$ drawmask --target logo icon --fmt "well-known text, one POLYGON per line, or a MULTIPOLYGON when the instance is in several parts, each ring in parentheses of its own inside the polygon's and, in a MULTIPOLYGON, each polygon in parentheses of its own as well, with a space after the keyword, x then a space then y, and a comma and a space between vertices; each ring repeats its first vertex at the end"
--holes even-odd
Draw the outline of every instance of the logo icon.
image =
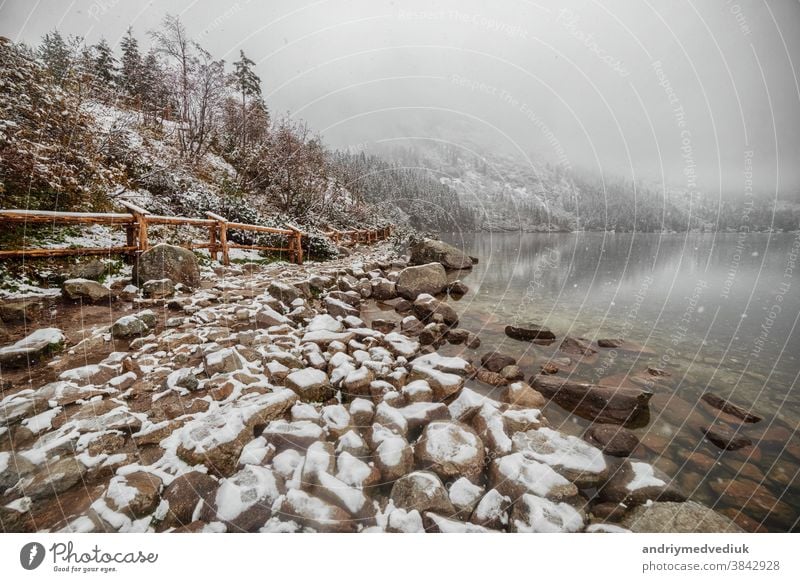
POLYGON ((45 549, 43 545, 37 542, 30 542, 23 546, 20 552, 20 562, 23 568, 27 570, 33 570, 41 565, 45 557, 45 549))

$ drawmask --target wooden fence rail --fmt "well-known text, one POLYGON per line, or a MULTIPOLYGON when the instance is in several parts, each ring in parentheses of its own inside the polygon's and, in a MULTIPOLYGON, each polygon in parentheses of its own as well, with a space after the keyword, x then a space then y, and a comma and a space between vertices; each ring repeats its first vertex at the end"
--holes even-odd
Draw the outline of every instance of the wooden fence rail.
MULTIPOLYGON (((228 221, 226 218, 212 212, 206 212, 207 218, 195 218, 155 215, 132 203, 120 201, 129 213, 94 213, 23 210, 0 210, 0 224, 24 223, 61 225, 94 224, 124 227, 126 232, 126 246, 105 247, 0 249, 0 259, 9 259, 29 257, 48 257, 78 255, 127 255, 132 261, 150 247, 148 227, 156 225, 181 225, 208 229, 208 242, 188 242, 182 246, 192 249, 207 249, 214 260, 219 260, 226 265, 230 265, 230 249, 287 252, 290 261, 299 265, 303 263, 302 231, 292 227, 283 229, 228 221), (229 231, 241 231, 280 235, 286 238, 286 246, 245 245, 229 241, 229 231)), ((391 233, 391 226, 372 230, 331 231, 324 234, 338 244, 371 243, 388 238, 391 233)))
POLYGON ((388 226, 371 230, 353 230, 343 231, 332 229, 324 234, 336 243, 344 245, 352 245, 360 243, 371 243, 387 239, 391 235, 392 227, 388 226))

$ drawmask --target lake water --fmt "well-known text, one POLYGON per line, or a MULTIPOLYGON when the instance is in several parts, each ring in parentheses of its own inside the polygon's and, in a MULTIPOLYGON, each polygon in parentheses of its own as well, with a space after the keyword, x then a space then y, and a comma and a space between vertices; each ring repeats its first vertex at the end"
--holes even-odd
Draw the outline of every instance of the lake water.
MULTIPOLYGON (((443 234, 441 238, 480 259, 472 271, 458 274, 471 290, 461 300, 450 303, 460 312, 462 327, 478 333, 483 341, 479 354, 494 348, 518 358, 527 378, 557 354, 558 342, 548 347, 512 340, 504 335, 504 325, 518 321, 549 326, 560 339, 564 335, 593 339, 618 338, 641 345, 640 353, 604 351, 559 373, 580 381, 615 382, 653 366, 670 373, 654 387, 649 422, 634 430, 646 446, 638 453, 673 477, 690 497, 721 510, 753 528, 758 524, 771 531, 797 530, 800 513, 799 445, 800 395, 796 389, 800 372, 800 264, 796 263, 800 249, 800 234, 497 234, 443 234), (702 429, 720 416, 698 398, 706 391, 714 392, 764 417, 760 423, 745 425, 741 432, 756 442, 756 446, 725 452, 703 438, 702 429)), ((549 403, 545 413, 554 425, 580 436, 590 422, 549 403)), ((730 417, 719 420, 735 427, 730 417)))

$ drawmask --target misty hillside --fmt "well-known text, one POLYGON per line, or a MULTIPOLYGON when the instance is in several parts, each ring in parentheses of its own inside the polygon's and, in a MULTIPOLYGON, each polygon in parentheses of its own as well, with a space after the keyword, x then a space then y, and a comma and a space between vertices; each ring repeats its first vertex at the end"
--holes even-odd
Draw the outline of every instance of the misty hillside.
POLYGON ((477 145, 474 137, 461 137, 454 146, 441 140, 416 141, 413 148, 395 148, 384 150, 383 154, 408 167, 425 167, 441 184, 457 191, 463 206, 473 211, 477 230, 498 232, 509 231, 539 232, 589 230, 664 232, 735 230, 745 226, 753 230, 796 230, 800 224, 800 205, 790 202, 727 195, 722 201, 718 196, 707 195, 693 199, 679 189, 644 183, 632 183, 617 177, 606 178, 605 182, 596 174, 555 165, 537 158, 527 158, 498 151, 489 152, 477 145))
MULTIPOLYGON (((766 200, 745 212, 747 200, 689 199, 685 194, 608 178, 603 182, 595 175, 487 149, 474 137, 456 129, 441 140, 415 141, 413 149, 385 149, 372 154, 331 150, 311 127, 288 114, 275 115, 261 95, 262 82, 244 51, 232 64, 217 59, 193 40, 178 18, 167 16, 159 29, 148 32, 152 47, 140 50, 139 37, 130 29, 116 50, 103 40, 92 46, 53 30, 35 47, 0 39, 0 207, 76 211, 118 209, 117 201, 124 198, 161 214, 200 216, 211 210, 232 220, 271 226, 296 225, 313 234, 331 228, 368 228, 390 223, 420 230, 557 231, 591 230, 644 231, 728 230, 737 228, 796 230, 800 215, 797 205, 782 203, 779 214, 766 200)), ((307 238, 321 256, 334 253, 320 235, 307 238)), ((27 229, 26 244, 37 244, 38 231, 27 229)), ((12 229, 2 235, 6 240, 19 234, 12 229)))
MULTIPOLYGON (((417 202, 435 200, 449 210, 459 205, 457 194, 422 170, 404 169, 375 157, 358 156, 331 150, 309 126, 287 114, 275 116, 261 95, 261 79, 255 74, 252 61, 242 52, 233 64, 218 60, 190 38, 180 19, 167 16, 160 29, 149 32, 154 48, 140 51, 138 38, 130 29, 116 52, 104 41, 88 46, 78 37, 63 37, 57 30, 47 34, 36 48, 0 38, 0 207, 68 211, 120 211, 119 200, 128 200, 159 214, 202 217, 209 210, 236 221, 273 226, 296 225, 313 234, 327 229, 372 228, 390 223, 430 230, 452 229, 453 212, 434 212, 417 202)), ((48 245, 53 228, 24 229, 25 245, 48 245)), ((117 234, 95 226, 88 232, 73 233, 106 242, 117 234)), ((322 236, 309 236, 307 240, 321 256, 333 253, 322 236)), ((22 232, 13 229, 1 235, 11 244, 19 245, 22 232)), ((456 215, 466 229, 474 227, 472 214, 456 215)), ((179 231, 172 234, 178 241, 184 235, 179 231)))

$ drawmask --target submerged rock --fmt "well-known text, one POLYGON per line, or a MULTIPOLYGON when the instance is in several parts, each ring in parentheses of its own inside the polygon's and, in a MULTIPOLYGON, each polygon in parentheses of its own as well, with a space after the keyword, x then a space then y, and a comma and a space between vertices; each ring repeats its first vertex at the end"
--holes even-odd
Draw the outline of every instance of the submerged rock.
POLYGON ((693 501, 684 502, 657 502, 637 507, 627 513, 620 524, 631 531, 637 533, 740 533, 744 531, 730 519, 705 506, 693 501))
POLYGON ((713 443, 718 447, 725 450, 736 450, 750 446, 753 444, 752 440, 741 434, 738 430, 719 423, 701 428, 701 432, 705 435, 707 439, 713 443))
POLYGON ((567 354, 579 356, 592 356, 598 352, 591 346, 589 341, 582 338, 575 338, 567 335, 559 346, 560 351, 567 354))
POLYGON ((625 457, 631 454, 639 444, 639 438, 631 431, 618 425, 594 424, 588 428, 584 437, 588 442, 600 448, 605 454, 617 457, 625 457))
POLYGON ((703 401, 712 407, 737 418, 746 423, 756 423, 761 421, 762 417, 755 415, 751 411, 740 406, 732 403, 730 401, 710 392, 706 392, 700 397, 703 401))
POLYGON ((611 387, 594 384, 572 381, 562 378, 540 375, 531 379, 532 385, 547 397, 552 399, 565 409, 572 411, 582 417, 602 423, 625 424, 636 425, 639 416, 648 412, 647 405, 654 392, 642 388, 622 387, 611 387))
POLYGON ((500 372, 504 367, 516 365, 517 361, 515 358, 496 351, 488 352, 481 357, 481 363, 483 367, 491 372, 500 372))
POLYGON ((517 326, 507 325, 505 328, 505 334, 510 338, 522 341, 553 341, 557 338, 549 328, 532 324, 517 326))

